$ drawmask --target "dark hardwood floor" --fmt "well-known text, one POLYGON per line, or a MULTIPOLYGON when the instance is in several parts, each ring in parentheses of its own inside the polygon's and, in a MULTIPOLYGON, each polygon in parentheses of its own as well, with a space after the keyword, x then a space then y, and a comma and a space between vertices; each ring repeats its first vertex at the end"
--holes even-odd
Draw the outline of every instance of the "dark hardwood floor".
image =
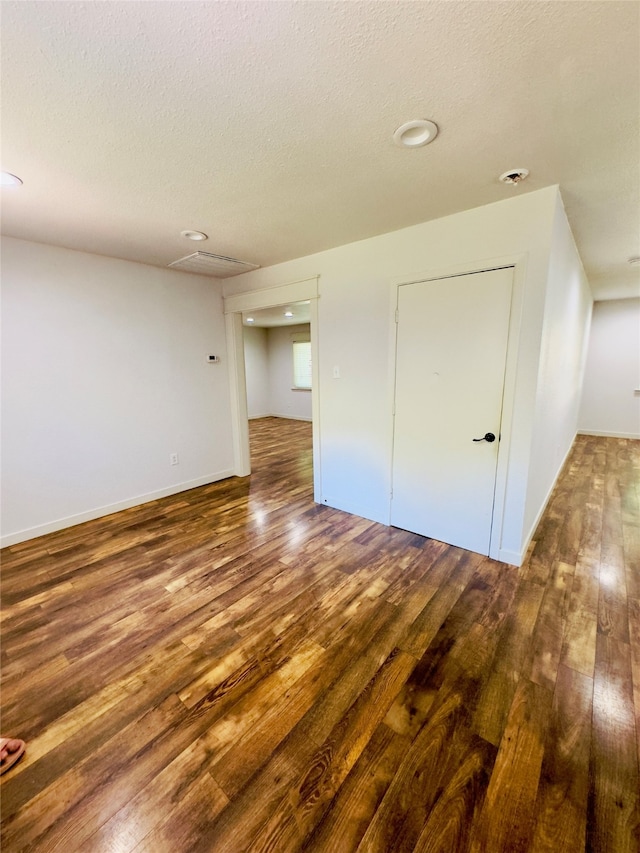
POLYGON ((519 569, 312 503, 310 424, 269 419, 251 423, 254 471, 250 478, 226 480, 6 549, 2 554, 2 733, 28 740, 27 754, 1 778, 3 850, 162 853, 273 851, 495 853, 524 851, 635 853, 639 850, 640 615, 640 441, 579 437, 537 533, 528 561, 519 569))

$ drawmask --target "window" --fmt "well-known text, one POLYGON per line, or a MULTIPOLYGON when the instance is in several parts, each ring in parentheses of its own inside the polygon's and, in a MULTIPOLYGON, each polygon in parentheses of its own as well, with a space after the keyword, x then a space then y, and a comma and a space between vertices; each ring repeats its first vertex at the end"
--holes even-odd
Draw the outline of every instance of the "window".
POLYGON ((310 341, 293 341, 293 389, 311 389, 312 375, 311 350, 311 345, 310 341))

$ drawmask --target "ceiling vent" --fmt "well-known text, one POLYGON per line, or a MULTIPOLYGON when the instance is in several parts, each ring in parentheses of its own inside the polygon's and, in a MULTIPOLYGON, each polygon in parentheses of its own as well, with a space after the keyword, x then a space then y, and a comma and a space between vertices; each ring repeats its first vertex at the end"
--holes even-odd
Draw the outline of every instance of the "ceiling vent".
POLYGON ((259 265, 250 263, 227 257, 201 251, 199 251, 177 260, 167 265, 171 268, 193 273, 224 278, 233 276, 259 268, 259 265))

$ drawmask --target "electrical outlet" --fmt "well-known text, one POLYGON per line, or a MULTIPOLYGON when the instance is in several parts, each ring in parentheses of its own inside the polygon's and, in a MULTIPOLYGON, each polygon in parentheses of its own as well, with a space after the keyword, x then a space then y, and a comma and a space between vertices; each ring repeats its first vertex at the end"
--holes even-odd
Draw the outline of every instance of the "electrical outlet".
POLYGON ((179 464, 179 458, 178 453, 171 453, 170 456, 170 465, 174 466, 179 464))

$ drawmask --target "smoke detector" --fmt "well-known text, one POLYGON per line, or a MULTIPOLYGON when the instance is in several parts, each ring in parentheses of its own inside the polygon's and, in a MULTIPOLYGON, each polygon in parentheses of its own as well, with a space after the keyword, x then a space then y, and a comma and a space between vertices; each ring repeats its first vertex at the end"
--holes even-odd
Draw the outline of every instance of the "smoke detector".
POLYGON ((508 170, 501 175, 500 174, 499 180, 504 183, 515 185, 525 180, 529 174, 529 170, 522 168, 508 170))
POLYGON ((233 276, 259 268, 259 265, 227 257, 205 252, 199 251, 168 264, 171 268, 193 273, 224 278, 233 276))

